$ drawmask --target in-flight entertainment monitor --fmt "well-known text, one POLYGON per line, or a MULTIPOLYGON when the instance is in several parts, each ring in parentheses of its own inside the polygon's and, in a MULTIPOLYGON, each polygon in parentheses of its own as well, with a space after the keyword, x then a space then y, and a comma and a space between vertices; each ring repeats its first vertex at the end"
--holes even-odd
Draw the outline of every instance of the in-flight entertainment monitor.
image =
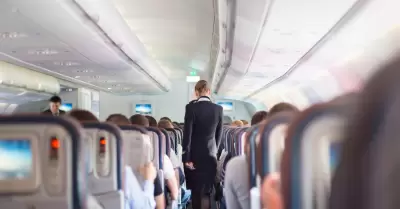
POLYGON ((67 112, 71 110, 72 110, 73 106, 73 104, 71 103, 63 103, 60 108, 62 110, 67 112))
POLYGON ((233 102, 225 101, 220 101, 216 103, 221 106, 222 106, 224 111, 233 111, 233 102))
POLYGON ((335 143, 331 143, 329 147, 329 163, 331 172, 333 172, 336 168, 337 167, 340 155, 341 147, 342 146, 340 142, 333 142, 335 143))
POLYGON ((136 104, 135 108, 135 112, 138 114, 142 114, 147 115, 152 114, 152 105, 150 104, 136 104))
POLYGON ((5 190, 13 192, 24 191, 34 189, 39 185, 38 183, 36 171, 35 164, 34 160, 37 153, 33 151, 33 147, 37 148, 37 145, 33 146, 32 139, 21 138, 10 138, 0 138, 0 192, 5 190))

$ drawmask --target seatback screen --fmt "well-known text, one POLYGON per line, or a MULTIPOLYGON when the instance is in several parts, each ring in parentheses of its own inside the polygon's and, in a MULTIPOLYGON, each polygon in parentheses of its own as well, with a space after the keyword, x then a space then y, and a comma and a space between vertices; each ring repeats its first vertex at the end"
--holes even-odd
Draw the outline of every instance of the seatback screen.
POLYGON ((0 139, 0 180, 13 180, 26 179, 31 177, 33 168, 31 140, 7 139, 0 139))
POLYGON ((329 157, 330 169, 332 173, 335 169, 336 169, 340 155, 341 148, 342 144, 339 142, 333 142, 335 143, 331 143, 329 149, 329 157))

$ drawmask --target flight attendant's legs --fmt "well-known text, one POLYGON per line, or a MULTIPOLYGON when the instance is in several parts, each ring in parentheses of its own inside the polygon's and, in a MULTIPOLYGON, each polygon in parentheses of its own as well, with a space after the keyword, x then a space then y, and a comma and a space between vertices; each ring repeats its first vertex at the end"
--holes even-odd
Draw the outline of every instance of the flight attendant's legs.
POLYGON ((207 191, 203 190, 206 188, 204 186, 203 189, 195 191, 192 192, 192 209, 211 209, 211 193, 207 191))

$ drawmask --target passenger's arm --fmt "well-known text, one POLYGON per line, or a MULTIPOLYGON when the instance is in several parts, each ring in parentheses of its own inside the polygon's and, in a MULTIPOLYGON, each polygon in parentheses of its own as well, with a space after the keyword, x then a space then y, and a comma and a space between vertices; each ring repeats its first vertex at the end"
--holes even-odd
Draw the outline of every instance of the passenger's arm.
POLYGON ((182 159, 183 163, 191 162, 190 156, 191 140, 193 128, 194 120, 194 114, 191 109, 190 106, 190 104, 186 105, 184 124, 183 140, 182 144, 183 148, 183 152, 182 159))
POLYGON ((220 107, 219 118, 218 124, 216 130, 215 136, 216 142, 217 147, 219 148, 221 141, 222 130, 223 116, 223 111, 222 107, 220 107))
POLYGON ((159 176, 157 175, 156 179, 154 181, 154 195, 153 199, 155 199, 156 205, 156 209, 165 209, 165 200, 163 190, 159 176))
POLYGON ((175 173, 172 164, 170 160, 166 155, 164 158, 164 167, 166 184, 170 192, 171 197, 174 201, 175 200, 178 198, 178 184, 176 180, 175 173))
POLYGON ((250 208, 250 199, 249 178, 247 169, 242 169, 247 167, 247 162, 244 156, 239 156, 234 158, 233 158, 228 162, 225 173, 225 185, 224 183, 225 189, 224 188, 225 195, 225 199, 227 203, 227 208, 232 209, 243 209, 250 208))
POLYGON ((233 179, 231 178, 234 176, 226 174, 224 182, 224 195, 226 204, 226 208, 233 209, 246 209, 241 207, 235 192, 234 189, 234 185, 235 183, 233 179))
POLYGON ((167 208, 165 206, 165 198, 163 194, 159 194, 161 195, 155 196, 156 207, 154 208, 159 209, 163 209, 167 208))
POLYGON ((144 181, 144 189, 143 191, 136 177, 133 173, 130 167, 125 167, 125 187, 124 191, 126 202, 130 208, 135 208, 152 209, 155 207, 155 203, 153 195, 154 191, 154 187, 152 183, 151 179, 154 179, 155 173, 153 173, 149 167, 145 166, 144 168, 141 168, 141 172, 145 174, 144 178, 148 179, 144 181))

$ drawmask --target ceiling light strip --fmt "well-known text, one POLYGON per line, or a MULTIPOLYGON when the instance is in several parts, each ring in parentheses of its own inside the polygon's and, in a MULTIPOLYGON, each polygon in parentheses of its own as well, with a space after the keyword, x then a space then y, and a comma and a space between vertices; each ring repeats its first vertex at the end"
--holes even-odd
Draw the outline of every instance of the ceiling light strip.
MULTIPOLYGON (((240 72, 240 78, 241 78, 245 77, 248 73, 252 62, 253 62, 254 56, 258 49, 260 40, 264 33, 264 29, 266 25, 271 9, 272 8, 275 1, 273 0, 268 0, 265 6, 262 17, 263 18, 262 21, 259 32, 256 39, 255 45, 252 50, 250 58, 245 69, 245 72, 243 73, 240 72)), ((228 70, 225 70, 217 85, 216 92, 215 90, 216 94, 219 90, 228 72, 228 70)), ((229 67, 225 68, 228 69, 228 68, 229 67)), ((233 33, 235 32, 234 30, 233 33)), ((229 64, 230 66, 230 61, 229 64)))
POLYGON ((321 37, 313 47, 309 50, 293 65, 288 69, 285 73, 274 80, 268 83, 259 89, 247 95, 244 99, 247 99, 257 94, 267 88, 287 78, 291 74, 302 64, 306 61, 323 46, 326 42, 330 40, 330 38, 341 30, 345 24, 349 22, 353 18, 354 18, 359 11, 364 7, 369 0, 357 0, 346 12, 331 28, 325 35, 321 37))
POLYGON ((116 50, 117 51, 124 56, 133 64, 143 73, 153 81, 162 91, 167 92, 168 92, 168 89, 163 85, 141 66, 137 63, 120 48, 117 43, 115 43, 113 39, 110 37, 108 35, 96 22, 82 7, 76 0, 73 0, 74 5, 86 16, 97 30, 99 30, 104 37, 116 50))
POLYGON ((101 88, 92 84, 80 80, 74 79, 72 78, 63 74, 52 71, 47 69, 30 63, 14 57, 9 55, 2 52, 0 52, 0 56, 1 55, 17 62, 24 64, 24 67, 30 66, 29 67, 28 69, 47 74, 69 82, 72 82, 76 84, 79 84, 86 87, 90 88, 94 90, 104 91, 109 92, 107 89, 103 88, 101 88))

